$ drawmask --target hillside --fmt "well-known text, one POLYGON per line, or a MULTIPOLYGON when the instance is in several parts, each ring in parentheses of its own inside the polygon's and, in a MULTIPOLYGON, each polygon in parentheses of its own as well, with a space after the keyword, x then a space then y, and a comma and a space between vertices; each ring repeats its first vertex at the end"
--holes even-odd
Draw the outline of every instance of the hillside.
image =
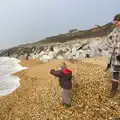
MULTIPOLYGON (((57 36, 48 37, 43 40, 33 43, 31 43, 35 45, 49 43, 59 42, 63 43, 61 42, 66 42, 77 39, 83 39, 87 38, 102 37, 108 35, 114 28, 115 27, 113 23, 108 23, 108 24, 101 26, 96 27, 88 30, 83 30, 85 31, 78 30, 74 32, 71 33, 71 32, 65 34, 55 35, 57 36)), ((29 45, 28 43, 27 45, 29 45)))

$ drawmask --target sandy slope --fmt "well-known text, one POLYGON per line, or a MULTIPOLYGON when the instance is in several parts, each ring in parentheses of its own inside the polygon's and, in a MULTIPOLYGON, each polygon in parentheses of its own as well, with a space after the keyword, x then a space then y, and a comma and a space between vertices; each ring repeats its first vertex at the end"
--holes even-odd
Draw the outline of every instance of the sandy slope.
POLYGON ((60 105, 61 95, 61 90, 59 86, 57 78, 54 77, 49 74, 49 70, 52 68, 57 69, 59 68, 59 65, 62 60, 53 60, 49 62, 45 63, 43 63, 38 60, 25 60, 20 63, 22 65, 28 67, 28 69, 14 74, 20 77, 21 81, 20 80, 21 85, 17 90, 10 94, 6 96, 0 98, 0 120, 107 120, 120 117, 120 91, 115 97, 111 99, 107 97, 110 87, 111 83, 110 78, 111 80, 111 73, 102 71, 105 69, 106 65, 106 58, 102 57, 103 58, 86 59, 82 61, 66 61, 66 62, 69 67, 69 68, 73 70, 73 88, 71 92, 72 100, 72 106, 70 109, 66 109, 62 106, 60 105))

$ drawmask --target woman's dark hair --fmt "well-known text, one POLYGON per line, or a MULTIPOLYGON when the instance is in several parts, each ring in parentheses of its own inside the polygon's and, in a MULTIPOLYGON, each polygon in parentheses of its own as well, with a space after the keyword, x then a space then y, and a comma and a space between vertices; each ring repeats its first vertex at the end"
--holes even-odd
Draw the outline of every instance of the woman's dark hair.
POLYGON ((120 14, 118 14, 114 17, 113 21, 120 21, 120 14))

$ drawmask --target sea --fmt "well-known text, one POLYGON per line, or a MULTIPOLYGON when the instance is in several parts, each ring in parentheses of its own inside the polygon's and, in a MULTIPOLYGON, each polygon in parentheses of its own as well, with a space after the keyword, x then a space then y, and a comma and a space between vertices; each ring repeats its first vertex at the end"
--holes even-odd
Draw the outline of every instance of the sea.
POLYGON ((19 71, 24 70, 22 69, 27 69, 27 67, 23 67, 18 63, 21 61, 15 58, 4 57, 0 57, 0 96, 4 96, 9 94, 15 90, 20 86, 20 78, 16 76, 10 75, 12 74, 19 71))

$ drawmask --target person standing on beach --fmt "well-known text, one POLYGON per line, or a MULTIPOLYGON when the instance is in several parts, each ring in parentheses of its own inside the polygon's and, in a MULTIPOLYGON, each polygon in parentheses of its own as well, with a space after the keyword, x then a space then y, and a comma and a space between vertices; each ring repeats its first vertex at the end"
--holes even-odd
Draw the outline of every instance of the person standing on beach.
POLYGON ((116 96, 115 95, 117 91, 118 86, 118 82, 120 82, 120 77, 119 79, 120 73, 119 75, 120 71, 120 14, 117 14, 114 18, 113 20, 116 27, 115 28, 110 34, 109 36, 108 34, 108 43, 109 47, 108 62, 107 68, 106 70, 110 68, 110 70, 111 70, 113 74, 112 79, 112 85, 110 93, 110 94, 109 98, 110 97, 116 96))
POLYGON ((55 76, 59 78, 59 84, 62 89, 62 105, 63 105, 68 108, 68 107, 72 106, 71 105, 70 90, 72 89, 72 71, 66 67, 68 66, 63 62, 62 64, 61 62, 60 69, 61 70, 57 70, 51 69, 50 71, 50 75, 51 73, 54 77, 55 76))

